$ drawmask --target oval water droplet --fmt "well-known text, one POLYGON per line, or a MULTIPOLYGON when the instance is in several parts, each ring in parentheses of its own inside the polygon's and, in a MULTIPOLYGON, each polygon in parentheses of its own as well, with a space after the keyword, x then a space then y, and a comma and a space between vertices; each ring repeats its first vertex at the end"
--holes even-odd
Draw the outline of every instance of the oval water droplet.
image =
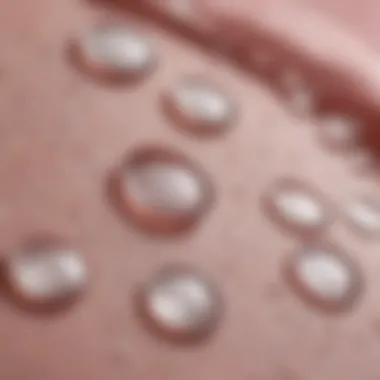
POLYGON ((320 195, 317 191, 295 179, 285 179, 278 182, 264 197, 264 204, 270 217, 286 229, 302 235, 308 235, 318 233, 327 226, 330 220, 331 207, 327 205, 321 194, 320 195))
POLYGON ((286 272, 289 283, 296 293, 304 300, 319 308, 334 311, 342 311, 351 308, 358 298, 361 293, 363 284, 363 278, 361 273, 358 268, 348 256, 339 249, 333 247, 320 245, 304 247, 300 252, 292 257, 287 263, 286 272))
POLYGON ((374 199, 368 198, 358 200, 353 202, 347 206, 347 215, 350 226, 357 232, 367 237, 380 237, 380 203, 374 199))
POLYGON ((124 214, 146 230, 163 234, 181 233, 188 230, 199 222, 211 205, 213 198, 213 190, 206 174, 183 155, 173 150, 159 147, 147 147, 132 154, 116 172, 113 182, 117 190, 118 203, 124 214))
POLYGON ((165 7, 171 15, 172 15, 181 19, 186 19, 194 15, 194 10, 195 6, 194 4, 194 0, 165 0, 165 7))
POLYGON ((280 79, 278 84, 280 92, 281 92, 290 108, 295 112, 302 114, 310 114, 314 109, 315 98, 311 88, 309 88, 302 78, 300 74, 293 70, 288 69, 283 71, 280 75, 280 79))
POLYGON ((201 135, 217 135, 225 132, 231 127, 236 115, 236 106, 224 93, 220 88, 199 77, 187 77, 176 84, 164 98, 164 105, 168 115, 179 126, 189 132, 201 135))
POLYGON ((147 284, 142 291, 139 306, 147 323, 159 333, 169 338, 184 340, 205 338, 215 329, 221 317, 222 311, 222 298, 216 287, 207 279, 195 269, 179 265, 171 265, 157 273, 147 284))
POLYGON ((360 148, 353 150, 348 158, 350 166, 357 175, 363 175, 367 177, 371 177, 375 173, 377 169, 377 163, 376 156, 370 150, 363 148, 360 148))
POLYGON ((332 115, 322 118, 318 126, 318 133, 323 144, 330 149, 344 151, 354 148, 358 143, 360 130, 358 121, 355 120, 347 115, 341 115, 332 115))
POLYGON ((5 282, 15 300, 32 307, 42 307, 46 306, 50 307, 61 306, 69 301, 72 301, 83 292, 88 280, 87 266, 81 254, 75 250, 60 242, 49 239, 37 239, 27 244, 19 250, 9 254, 4 261, 2 269, 5 282))
POLYGON ((156 55, 151 45, 145 36, 139 32, 126 26, 108 24, 104 24, 93 28, 84 35, 76 39, 72 45, 70 51, 76 65, 86 73, 94 77, 115 82, 140 79, 144 77, 151 72, 156 63, 156 55))

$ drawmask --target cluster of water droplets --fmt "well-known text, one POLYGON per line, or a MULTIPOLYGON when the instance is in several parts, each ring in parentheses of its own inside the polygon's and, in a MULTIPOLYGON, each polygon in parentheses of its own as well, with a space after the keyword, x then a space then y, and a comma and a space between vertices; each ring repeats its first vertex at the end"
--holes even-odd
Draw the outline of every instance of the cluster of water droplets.
MULTIPOLYGON (((174 149, 160 146, 144 146, 127 154, 125 159, 116 170, 112 181, 116 204, 126 218, 145 231, 163 234, 176 234, 188 231, 200 222, 212 204, 215 192, 212 182, 202 168, 190 158, 174 149)), ((184 338, 204 335, 214 329, 222 315, 223 299, 217 287, 194 267, 171 265, 157 272, 142 287, 137 307, 143 314, 146 322, 168 336, 184 338)), ((78 298, 89 284, 89 270, 83 254, 74 248, 53 240, 48 243, 26 245, 5 256, 1 272, 8 290, 15 299, 32 306, 62 306, 78 298)), ((129 25, 108 23, 96 26, 72 41, 70 53, 74 63, 79 69, 92 77, 106 82, 119 83, 142 81, 159 68, 158 54, 146 36, 138 29, 129 25)), ((305 246, 287 261, 287 278, 297 294, 319 306, 340 309, 352 304, 360 293, 362 279, 360 271, 343 250, 323 244, 305 246)), ((237 113, 237 106, 217 84, 201 76, 185 76, 168 90, 163 88, 162 106, 168 121, 186 132, 199 136, 218 136, 226 132, 234 123, 237 113)), ((281 182, 265 195, 265 205, 270 216, 285 229, 298 234, 300 238, 320 236, 332 220, 328 205, 320 193, 296 180, 289 180, 281 182)), ((339 114, 324 118, 320 129, 321 137, 326 144, 340 149, 350 147, 357 137, 358 123, 339 114)), ((360 231, 377 236, 380 231, 380 211, 374 202, 359 200, 348 207, 347 216, 360 231)), ((300 83, 289 75, 283 77, 283 86, 291 95, 294 106, 309 109, 312 99, 309 92, 299 89, 300 83)))

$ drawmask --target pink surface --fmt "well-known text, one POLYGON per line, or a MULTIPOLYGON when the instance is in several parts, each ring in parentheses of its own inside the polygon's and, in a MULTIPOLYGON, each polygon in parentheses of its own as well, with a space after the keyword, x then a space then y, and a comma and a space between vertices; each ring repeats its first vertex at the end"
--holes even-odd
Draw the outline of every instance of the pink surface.
POLYGON ((237 0, 232 3, 228 0, 205 0, 204 6, 210 17, 218 26, 221 32, 226 35, 232 31, 237 36, 235 41, 242 41, 242 51, 249 51, 255 48, 257 36, 263 36, 268 46, 268 40, 273 45, 271 49, 280 55, 277 59, 291 66, 297 65, 304 73, 309 72, 309 76, 316 86, 326 87, 328 92, 335 91, 349 94, 348 96, 374 109, 378 108, 380 104, 380 57, 374 48, 362 35, 358 33, 356 24, 348 26, 348 15, 344 15, 338 12, 327 12, 325 7, 321 6, 319 10, 312 6, 303 6, 306 4, 284 3, 276 0, 251 2, 246 0, 237 0), (338 14, 346 20, 346 24, 336 19, 338 14))
MULTIPOLYGON (((347 207, 366 194, 378 195, 378 173, 370 171, 360 158, 373 159, 359 144, 342 154, 327 147, 321 137, 322 120, 315 115, 296 118, 290 108, 278 100, 264 83, 169 33, 129 15, 125 22, 138 24, 159 52, 159 67, 138 86, 112 87, 80 72, 66 58, 66 47, 72 39, 91 29, 107 12, 102 6, 97 12, 85 0, 14 0, 4 2, 0 17, 2 85, 0 89, 1 173, 0 200, 0 257, 6 259, 26 237, 44 231, 54 233, 71 242, 87 258, 91 279, 88 290, 73 308, 54 315, 27 313, 2 287, 0 321, 0 379, 9 380, 149 380, 316 380, 380 380, 380 308, 379 304, 380 270, 379 241, 364 238, 352 228, 346 216, 347 207), (110 173, 134 150, 152 142, 173 147, 204 168, 216 191, 215 205, 192 233, 181 239, 160 239, 135 225, 107 193, 110 173), (295 177, 308 187, 316 190, 323 204, 329 204, 333 222, 319 239, 335 241, 344 253, 352 258, 365 277, 363 295, 353 310, 344 315, 332 315, 302 300, 286 280, 282 269, 304 246, 305 242, 299 231, 287 230, 264 210, 262 203, 274 184, 285 177, 295 177), (148 329, 136 312, 134 296, 164 265, 181 262, 201 269, 223 292, 226 311, 219 329, 212 338, 194 346, 178 345, 148 329), (215 139, 205 140, 182 133, 162 109, 163 95, 188 73, 199 73, 222 86, 239 105, 239 115, 230 133, 215 139)), ((329 59, 330 65, 352 79, 352 89, 373 90, 366 99, 376 104, 376 93, 379 89, 378 58, 372 50, 347 36, 333 23, 324 24, 288 10, 273 16, 270 2, 250 0, 240 14, 255 16, 270 33, 280 38, 311 65, 315 59, 329 59)), ((337 15, 348 20, 340 11, 348 4, 342 1, 337 15)), ((219 8, 224 0, 215 0, 219 8)))
POLYGON ((375 0, 365 0, 361 1, 355 0, 341 0, 337 1, 321 0, 294 0, 295 3, 300 5, 304 4, 312 6, 321 11, 329 15, 333 18, 343 23, 347 28, 351 29, 370 42, 375 47, 380 48, 380 31, 378 25, 380 14, 380 2, 375 0))

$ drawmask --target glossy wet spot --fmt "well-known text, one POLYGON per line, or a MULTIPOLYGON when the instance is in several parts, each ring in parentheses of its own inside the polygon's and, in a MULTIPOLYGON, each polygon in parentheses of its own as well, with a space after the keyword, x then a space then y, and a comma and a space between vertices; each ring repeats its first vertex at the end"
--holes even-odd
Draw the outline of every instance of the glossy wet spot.
POLYGON ((367 197, 368 198, 359 199, 347 205, 346 212, 350 226, 357 232, 365 236, 380 237, 380 204, 377 200, 367 197))
POLYGON ((178 266, 172 265, 158 272, 146 285, 142 293, 141 304, 142 309, 147 322, 161 334, 168 338, 180 339, 203 338, 209 335, 210 332, 214 330, 222 314, 222 300, 218 290, 205 276, 193 268, 182 266, 178 266))
POLYGON ((286 265, 288 282, 293 290, 305 301, 321 309, 338 311, 345 310, 352 307, 360 294, 363 286, 363 278, 356 264, 340 249, 321 245, 303 247, 300 252, 290 258, 286 265))
POLYGON ((349 150, 356 146, 359 140, 360 127, 358 121, 346 115, 336 114, 338 115, 331 115, 320 119, 317 127, 320 139, 323 145, 332 150, 349 150))
POLYGON ((193 15, 194 11, 194 0, 166 0, 165 5, 171 14, 181 18, 186 18, 193 15))
POLYGON ((280 79, 278 85, 280 91, 285 98, 286 102, 292 111, 305 115, 312 113, 315 107, 314 104, 315 101, 313 92, 307 85, 300 75, 295 71, 289 69, 285 69, 280 75, 280 79))
POLYGON ((35 306, 50 306, 74 299, 85 290, 88 280, 88 269, 81 253, 68 246, 50 241, 51 242, 27 245, 23 248, 15 252, 9 254, 3 262, 2 272, 5 281, 9 288, 11 294, 17 302, 17 300, 26 305, 35 306))
POLYGON ((140 32, 131 27, 118 25, 107 24, 95 27, 82 36, 76 39, 71 46, 72 57, 77 66, 85 72, 97 78, 114 81, 134 80, 141 79, 151 72, 156 64, 156 53, 147 38, 140 32))
POLYGON ((319 232, 328 224, 331 211, 323 198, 323 196, 309 186, 295 179, 285 179, 276 183, 264 198, 264 204, 270 218, 287 230, 301 234, 310 234, 319 232))
POLYGON ((187 77, 178 82, 164 97, 164 105, 168 115, 174 122, 179 127, 184 131, 199 135, 218 135, 227 131, 232 125, 236 115, 236 106, 228 96, 219 88, 205 79, 198 77, 187 77))
POLYGON ((210 207, 212 203, 214 193, 207 174, 190 160, 180 153, 174 150, 157 147, 149 147, 132 153, 121 166, 115 175, 117 190, 118 202, 125 216, 133 221, 146 230, 167 234, 184 232, 199 222, 210 207))

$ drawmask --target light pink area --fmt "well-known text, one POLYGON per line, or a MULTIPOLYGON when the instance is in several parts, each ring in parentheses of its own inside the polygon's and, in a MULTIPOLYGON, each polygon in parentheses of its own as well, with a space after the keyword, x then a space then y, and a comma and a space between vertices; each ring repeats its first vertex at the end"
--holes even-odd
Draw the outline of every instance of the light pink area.
MULTIPOLYGON (((288 50, 298 59, 304 62, 306 66, 315 66, 334 74, 328 80, 338 78, 350 92, 364 103, 378 108, 380 104, 380 56, 370 44, 354 28, 350 28, 343 22, 337 20, 338 11, 332 12, 321 12, 327 8, 322 6, 319 11, 313 6, 307 6, 307 4, 295 1, 285 3, 277 0, 261 1, 236 0, 232 2, 227 0, 206 0, 204 4, 205 10, 213 21, 217 23, 225 33, 238 29, 247 35, 261 33, 274 39, 280 47, 288 50)), ((248 42, 246 48, 250 47, 248 42)), ((344 18, 342 13, 340 18, 344 18)))

